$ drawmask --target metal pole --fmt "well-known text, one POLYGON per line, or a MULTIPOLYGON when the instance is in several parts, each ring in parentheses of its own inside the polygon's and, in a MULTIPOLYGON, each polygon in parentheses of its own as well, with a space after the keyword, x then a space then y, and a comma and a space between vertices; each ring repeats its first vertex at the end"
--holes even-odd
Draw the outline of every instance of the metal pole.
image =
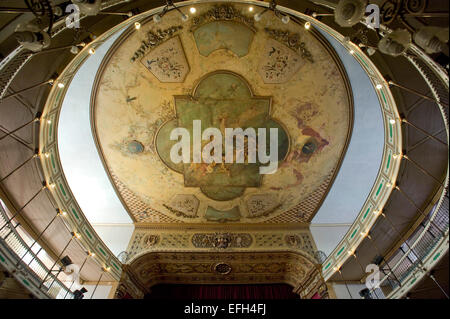
POLYGON ((41 283, 39 287, 40 289, 45 282, 47 278, 52 271, 54 267, 60 259, 62 255, 65 251, 71 242, 72 242, 73 238, 75 238, 75 234, 72 234, 71 238, 70 239, 64 248, 61 252, 56 259, 54 263, 47 273, 45 277, 41 283))
POLYGON ((351 299, 353 299, 353 298, 348 287, 346 282, 344 278, 343 277, 341 270, 341 269, 336 270, 338 271, 341 277, 348 292, 351 299))
MULTIPOLYGON (((385 258, 381 253, 379 249, 374 240, 370 235, 369 233, 367 236, 372 244, 375 248, 377 252, 377 253, 380 257, 381 255, 382 261, 384 261, 389 270, 389 272, 387 275, 388 277, 390 273, 392 273, 396 281, 399 283, 400 287, 402 286, 401 282, 400 282, 395 274, 389 264, 385 258)), ((383 272, 384 274, 384 271, 383 272)))
POLYGON ((405 119, 402 119, 402 122, 407 124, 431 138, 444 145, 447 146, 447 143, 441 140, 430 134, 424 130, 418 127, 405 119))
POLYGON ((31 199, 16 212, 7 222, 7 223, 0 228, 0 231, 3 230, 4 227, 18 215, 19 215, 22 210, 34 199, 39 195, 41 191, 45 189, 47 187, 45 182, 42 184, 44 185, 31 199))
POLYGON ((427 171, 420 165, 416 162, 408 157, 407 155, 403 155, 403 159, 404 158, 412 163, 420 170, 427 175, 433 179, 439 184, 443 186, 444 186, 441 181, 440 181, 435 177, 432 175, 427 171))
MULTIPOLYGON (((17 136, 13 135, 9 135, 9 137, 13 138, 13 139, 27 148, 32 151, 34 151, 34 149, 28 145, 23 141, 18 138, 17 136)), ((0 127, 0 131, 6 133, 8 132, 4 129, 0 127)))
POLYGON ((102 272, 97 282, 93 292, 92 293, 90 299, 92 299, 95 292, 97 288, 104 273, 104 271, 102 268, 102 272))
MULTIPOLYGON (((420 214, 426 218, 428 217, 415 203, 403 190, 401 190, 399 186, 395 186, 395 189, 399 191, 416 209, 420 214)), ((433 220, 432 221, 430 217, 429 222, 444 234, 444 230, 443 232, 440 227, 435 224, 433 220)))
POLYGON ((37 243, 45 232, 53 222, 56 218, 56 217, 60 215, 59 209, 58 211, 57 209, 57 214, 55 215, 44 229, 34 241, 31 246, 28 247, 25 253, 20 259, 17 263, 17 265, 19 265, 23 258, 27 255, 30 250, 31 252, 32 247, 37 243))
POLYGON ((35 118, 24 124, 20 126, 12 131, 7 132, 7 134, 3 135, 0 139, 1 140, 12 134, 32 123, 36 122, 40 120, 40 118, 36 117, 35 118))
POLYGON ((435 99, 425 95, 417 91, 406 87, 398 84, 392 81, 388 81, 388 84, 399 88, 404 90, 408 92, 418 96, 424 99, 426 99, 435 102, 439 104, 439 101, 435 100, 435 99))
POLYGON ((28 88, 23 89, 19 91, 13 93, 9 95, 5 96, 1 98, 0 97, 0 101, 2 101, 6 99, 20 94, 32 89, 42 86, 46 84, 53 84, 54 82, 54 80, 52 79, 46 81, 35 85, 28 88))
POLYGON ((439 284, 433 274, 429 273, 428 275, 438 287, 441 291, 446 297, 448 300, 449 298, 449 297, 445 291, 439 284))
POLYGON ((35 154, 29 158, 13 170, 7 175, 1 179, 0 178, 0 183, 7 179, 7 178, 13 174, 26 164, 33 159, 39 157, 37 148, 35 151, 35 154))

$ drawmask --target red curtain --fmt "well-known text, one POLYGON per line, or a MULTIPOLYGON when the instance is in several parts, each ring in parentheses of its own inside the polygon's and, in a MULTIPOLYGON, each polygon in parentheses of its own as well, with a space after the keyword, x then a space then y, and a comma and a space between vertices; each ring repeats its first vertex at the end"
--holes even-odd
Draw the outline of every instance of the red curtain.
POLYGON ((159 285, 151 287, 151 293, 144 298, 149 299, 224 299, 299 299, 299 295, 292 292, 292 287, 288 285, 284 284, 261 285, 256 285, 159 285))

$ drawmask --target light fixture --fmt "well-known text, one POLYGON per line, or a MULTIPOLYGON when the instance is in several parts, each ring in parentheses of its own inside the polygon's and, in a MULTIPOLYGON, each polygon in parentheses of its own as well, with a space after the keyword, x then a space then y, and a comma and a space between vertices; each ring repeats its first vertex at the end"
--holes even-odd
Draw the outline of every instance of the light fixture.
POLYGON ((75 232, 73 232, 73 236, 78 239, 82 238, 81 237, 81 235, 79 233, 75 232))
POLYGON ((396 159, 401 156, 400 155, 400 154, 394 154, 391 156, 395 159, 396 159))
POLYGON ((141 28, 141 24, 139 22, 135 22, 134 25, 136 30, 139 30, 141 28))
POLYGON ((254 7, 252 6, 251 5, 248 9, 249 12, 253 12, 254 11, 254 7))
POLYGON ((47 120, 47 124, 51 124, 51 120, 47 120))
MULTIPOLYGON (((153 17, 153 19, 155 23, 159 23, 164 15, 165 15, 170 8, 171 7, 178 11, 180 13, 182 21, 185 22, 189 19, 188 15, 184 14, 178 7, 174 5, 173 0, 166 0, 166 4, 161 12, 162 13, 156 14, 153 17)), ((190 10, 191 13, 195 13, 196 11, 197 10, 193 7, 191 7, 190 10)))
POLYGON ((377 84, 376 87, 376 89, 381 90, 383 88, 382 84, 377 84))
POLYGON ((395 124, 396 123, 395 119, 390 119, 389 122, 391 124, 395 124))
POLYGON ((60 88, 64 88, 65 85, 62 83, 60 82, 56 85, 60 88))
POLYGON ((309 30, 311 26, 311 24, 309 21, 304 24, 305 29, 309 30))
POLYGON ((71 53, 74 54, 78 54, 80 50, 76 45, 73 45, 70 50, 71 53))
POLYGON ((389 181, 386 185, 386 187, 390 188, 391 186, 392 188, 392 183, 390 182, 389 181))
POLYGON ((96 256, 95 253, 89 251, 88 254, 90 257, 95 257, 96 256))
POLYGON ((276 16, 281 19, 281 20, 284 24, 288 24, 290 20, 290 17, 286 14, 281 13, 281 11, 276 8, 277 6, 275 0, 271 0, 269 4, 269 7, 264 9, 263 11, 254 15, 254 20, 256 21, 260 21, 262 17, 262 15, 268 11, 269 10, 273 11, 276 16))
POLYGON ((49 156, 51 155, 47 152, 48 153, 44 153, 44 156, 47 158, 51 157, 49 156))
POLYGON ((334 11, 335 22, 342 27, 351 27, 355 25, 360 22, 360 20, 364 17, 366 6, 366 1, 362 0, 340 0, 334 11))
POLYGON ((349 52, 352 56, 355 52, 353 49, 350 49, 349 52))
POLYGON ((90 55, 96 54, 95 53, 95 49, 94 48, 90 48, 88 52, 90 55))

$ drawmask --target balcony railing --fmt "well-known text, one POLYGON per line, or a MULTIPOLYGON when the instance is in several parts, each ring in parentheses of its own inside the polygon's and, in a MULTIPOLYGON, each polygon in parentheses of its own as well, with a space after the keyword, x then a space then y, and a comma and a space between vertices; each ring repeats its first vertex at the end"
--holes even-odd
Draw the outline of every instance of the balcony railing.
POLYGON ((0 261, 7 270, 9 271, 33 293, 37 298, 52 298, 57 299, 72 298, 73 294, 68 289, 48 268, 40 258, 39 253, 35 253, 19 234, 17 229, 21 225, 11 220, 0 203, 0 261))

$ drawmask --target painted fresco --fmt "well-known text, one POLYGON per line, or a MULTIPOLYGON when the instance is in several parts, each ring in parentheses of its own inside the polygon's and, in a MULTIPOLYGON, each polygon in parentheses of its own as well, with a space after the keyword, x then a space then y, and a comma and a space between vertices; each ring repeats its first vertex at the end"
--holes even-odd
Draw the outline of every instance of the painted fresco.
POLYGON ((141 63, 161 82, 183 82, 189 70, 189 68, 179 37, 175 37, 168 40, 154 49, 141 59, 141 63))
POLYGON ((279 217, 279 222, 298 222, 310 219, 318 206, 308 204, 320 188, 323 195, 342 159, 352 124, 352 106, 345 78, 329 50, 313 33, 294 23, 284 24, 270 12, 263 14, 263 23, 254 22, 245 5, 234 4, 231 11, 207 4, 199 4, 194 18, 182 24, 178 12, 168 12, 159 24, 141 22, 140 30, 132 30, 125 40, 114 48, 99 77, 93 105, 93 122, 100 153, 108 170, 121 185, 128 195, 123 197, 128 210, 142 222, 158 220, 162 222, 213 223, 261 223, 279 217), (281 156, 277 173, 259 176, 256 169, 259 165, 231 164, 173 164, 168 157, 172 144, 167 138, 173 128, 181 126, 189 130, 193 119, 200 119, 210 127, 278 127, 284 134, 279 144, 281 156), (150 71, 144 61, 161 58, 170 43, 180 42, 178 59, 186 58, 186 74, 170 73, 170 79, 152 67, 150 71), (232 32, 231 23, 247 30, 238 41, 225 41, 232 32), (146 44, 149 37, 161 39, 154 47, 146 44), (225 30, 226 38, 208 36, 207 32, 220 34, 225 30), (203 30, 205 36, 194 36, 197 30, 203 30), (272 25, 269 31, 263 27, 268 24, 272 25))

